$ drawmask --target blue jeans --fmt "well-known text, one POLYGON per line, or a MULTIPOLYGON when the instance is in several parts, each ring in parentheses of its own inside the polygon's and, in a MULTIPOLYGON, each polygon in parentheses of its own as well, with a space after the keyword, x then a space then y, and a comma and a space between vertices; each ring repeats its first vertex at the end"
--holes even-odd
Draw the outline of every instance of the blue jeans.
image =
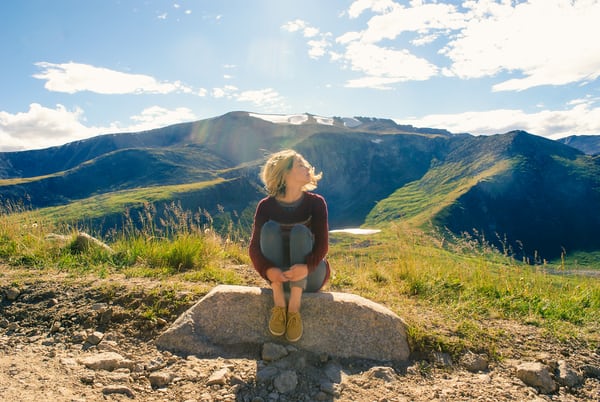
MULTIPOLYGON (((265 223, 261 229, 260 244, 262 254, 284 272, 295 264, 306 264, 306 255, 310 253, 314 244, 314 237, 311 231, 305 226, 300 224, 294 225, 289 233, 289 240, 282 232, 280 224, 271 220, 265 223)), ((317 266, 315 270, 302 280, 284 283, 284 289, 289 290, 290 287, 300 287, 307 292, 315 292, 319 290, 323 284, 326 274, 326 264, 323 259, 317 266)))

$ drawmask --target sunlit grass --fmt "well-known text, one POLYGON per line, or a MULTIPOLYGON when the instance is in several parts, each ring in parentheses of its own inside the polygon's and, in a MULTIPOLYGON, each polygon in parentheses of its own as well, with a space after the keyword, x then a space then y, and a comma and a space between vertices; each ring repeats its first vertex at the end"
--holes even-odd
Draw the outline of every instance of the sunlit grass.
MULTIPOLYGON (((325 290, 355 293, 387 306, 407 321, 412 349, 423 352, 437 350, 457 354, 466 349, 480 351, 497 358, 497 344, 510 336, 499 326, 489 325, 496 320, 510 320, 545 331, 548 335, 561 340, 578 339, 593 345, 600 345, 600 278, 596 276, 571 275, 572 269, 580 269, 583 260, 594 255, 565 255, 561 261, 536 265, 527 265, 494 248, 485 240, 466 236, 459 238, 424 232, 403 222, 386 225, 380 233, 367 236, 332 233, 329 259, 333 270, 331 279, 325 290)), ((207 289, 218 284, 248 284, 248 279, 234 267, 250 264, 247 252, 247 242, 236 228, 229 227, 229 233, 217 233, 211 225, 211 217, 183 210, 179 205, 172 203, 155 219, 157 212, 151 203, 136 218, 125 214, 123 228, 103 240, 108 247, 76 247, 77 230, 19 206, 5 206, 0 212, 0 263, 39 272, 50 271, 78 277, 89 276, 100 277, 151 278, 172 283, 195 283, 207 289)), ((149 319, 164 315, 171 294, 158 295, 145 313, 149 319)))
MULTIPOLYGON (((353 292, 389 306, 408 321, 415 335, 431 337, 435 333, 435 347, 454 352, 458 348, 483 349, 493 356, 497 338, 503 336, 502 331, 487 327, 488 320, 511 320, 544 328, 552 336, 561 340, 584 335, 592 343, 600 342, 598 335, 600 319, 600 279, 587 276, 551 274, 556 267, 526 265, 503 255, 486 244, 472 239, 457 239, 453 244, 401 225, 393 225, 367 242, 358 235, 351 241, 346 234, 345 239, 335 244, 331 254, 331 263, 335 270, 330 285, 331 290, 353 292), (424 306, 435 310, 443 322, 431 322, 431 314, 420 315, 418 310, 424 306), (450 327, 456 336, 450 341, 446 333, 450 327)), ((433 347, 432 340, 421 339, 422 344, 433 347)))

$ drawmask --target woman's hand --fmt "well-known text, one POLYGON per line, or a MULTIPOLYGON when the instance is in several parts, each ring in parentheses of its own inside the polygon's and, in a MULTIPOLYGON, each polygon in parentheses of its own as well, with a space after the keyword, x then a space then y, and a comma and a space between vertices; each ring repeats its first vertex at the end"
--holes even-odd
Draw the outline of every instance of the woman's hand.
POLYGON ((281 269, 274 267, 267 269, 266 274, 267 277, 271 283, 278 283, 287 282, 289 279, 286 278, 281 270, 281 269))
POLYGON ((288 270, 281 273, 289 281, 298 281, 304 279, 308 274, 308 269, 306 264, 295 264, 288 270))

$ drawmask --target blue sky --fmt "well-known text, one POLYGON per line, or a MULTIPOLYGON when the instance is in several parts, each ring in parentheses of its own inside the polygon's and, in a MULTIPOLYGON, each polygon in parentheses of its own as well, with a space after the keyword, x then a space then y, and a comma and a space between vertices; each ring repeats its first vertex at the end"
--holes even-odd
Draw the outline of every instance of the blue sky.
POLYGON ((551 138, 580 134, 600 134, 600 0, 484 0, 480 1, 320 0, 176 0, 13 0, 0 2, 2 61, 0 65, 0 151, 43 148, 101 134, 137 131, 208 118, 239 110, 268 114, 310 114, 346 117, 362 116, 394 119, 397 123, 484 135, 520 129, 551 138))

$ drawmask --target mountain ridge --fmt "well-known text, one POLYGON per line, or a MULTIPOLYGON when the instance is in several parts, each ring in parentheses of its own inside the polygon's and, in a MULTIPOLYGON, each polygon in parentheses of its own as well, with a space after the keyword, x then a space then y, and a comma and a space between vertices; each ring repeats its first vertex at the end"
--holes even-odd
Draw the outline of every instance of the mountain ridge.
MULTIPOLYGON (((307 113, 298 115, 260 115, 247 112, 232 112, 213 118, 135 133, 108 134, 43 150, 0 153, 0 194, 5 203, 28 199, 33 208, 59 207, 66 211, 71 203, 94 202, 95 197, 111 197, 122 204, 121 209, 142 207, 137 191, 149 198, 152 190, 159 196, 167 186, 180 186, 181 190, 160 204, 186 199, 186 208, 205 211, 216 216, 223 213, 247 228, 256 202, 264 195, 258 176, 265 155, 283 148, 297 148, 324 176, 317 190, 328 199, 331 227, 389 224, 399 218, 420 226, 435 226, 459 235, 466 233, 484 234, 487 240, 516 254, 556 258, 565 250, 599 250, 600 242, 593 234, 600 230, 600 221, 594 212, 600 205, 600 159, 562 142, 551 140, 522 131, 480 137, 467 134, 453 134, 443 130, 398 125, 390 119, 360 118, 325 118, 307 113), (217 189, 226 185, 226 193, 217 189), (225 202, 218 202, 219 193, 225 202)), ((71 219, 86 222, 85 208, 77 208, 71 219)), ((102 216, 91 221, 102 224, 102 216)), ((111 225, 119 223, 111 218, 111 225)))

